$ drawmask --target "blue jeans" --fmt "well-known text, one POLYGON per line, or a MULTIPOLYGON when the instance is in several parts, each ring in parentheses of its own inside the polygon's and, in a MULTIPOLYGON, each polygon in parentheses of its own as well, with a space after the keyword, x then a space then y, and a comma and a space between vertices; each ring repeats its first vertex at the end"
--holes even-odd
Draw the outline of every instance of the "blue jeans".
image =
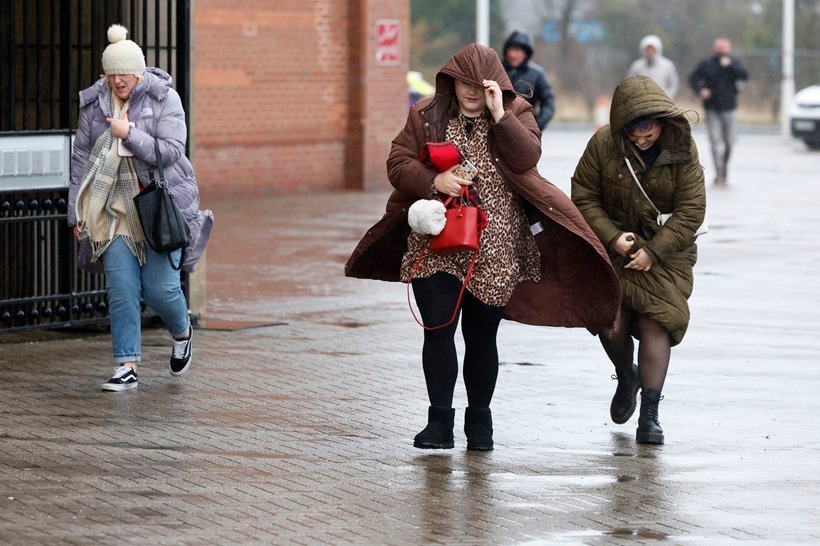
MULTIPOLYGON (((141 300, 158 314, 173 337, 182 337, 187 335, 190 323, 186 301, 181 287, 180 272, 172 269, 166 254, 159 254, 146 247, 147 263, 141 266, 121 237, 117 237, 102 256, 108 300, 114 362, 118 365, 128 362, 139 362, 141 358, 141 300)), ((179 250, 172 253, 173 261, 177 263, 181 254, 179 250)))

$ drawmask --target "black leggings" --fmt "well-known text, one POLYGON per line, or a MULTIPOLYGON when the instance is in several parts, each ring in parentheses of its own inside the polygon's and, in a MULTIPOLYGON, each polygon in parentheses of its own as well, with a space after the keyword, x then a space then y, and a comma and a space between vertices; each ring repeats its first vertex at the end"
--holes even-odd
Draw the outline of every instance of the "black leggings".
MULTIPOLYGON (((498 354, 496 342, 497 332, 503 313, 503 307, 487 306, 465 290, 460 310, 462 329, 465 346, 463 373, 469 407, 488 408, 492 399, 498 374, 498 354)), ((454 338, 459 316, 453 323, 445 327, 433 330, 425 330, 422 360, 429 399, 432 406, 452 407, 455 384, 458 376, 458 360, 454 338)), ((462 284, 457 278, 449 274, 439 272, 428 278, 414 279, 412 285, 415 298, 422 320, 426 326, 438 326, 449 321, 455 309, 462 284)))

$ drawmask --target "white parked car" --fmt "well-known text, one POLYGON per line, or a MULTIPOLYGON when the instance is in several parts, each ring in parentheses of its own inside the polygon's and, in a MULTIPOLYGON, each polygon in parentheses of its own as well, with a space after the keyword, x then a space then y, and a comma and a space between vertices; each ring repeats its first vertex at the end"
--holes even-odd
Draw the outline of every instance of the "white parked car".
POLYGON ((820 83, 804 89, 795 94, 789 110, 791 133, 794 137, 804 141, 811 150, 820 150, 820 83))

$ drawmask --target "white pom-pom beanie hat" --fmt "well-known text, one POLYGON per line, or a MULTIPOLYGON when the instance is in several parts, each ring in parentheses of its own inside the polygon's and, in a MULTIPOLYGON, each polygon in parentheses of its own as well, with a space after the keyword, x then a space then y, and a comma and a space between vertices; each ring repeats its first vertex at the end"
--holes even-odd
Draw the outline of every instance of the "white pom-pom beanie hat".
POLYGON ((142 76, 146 68, 145 59, 142 50, 135 42, 126 39, 127 33, 127 29, 121 25, 115 24, 108 29, 107 35, 110 45, 107 46, 102 55, 102 65, 105 76, 116 74, 131 74, 142 76))

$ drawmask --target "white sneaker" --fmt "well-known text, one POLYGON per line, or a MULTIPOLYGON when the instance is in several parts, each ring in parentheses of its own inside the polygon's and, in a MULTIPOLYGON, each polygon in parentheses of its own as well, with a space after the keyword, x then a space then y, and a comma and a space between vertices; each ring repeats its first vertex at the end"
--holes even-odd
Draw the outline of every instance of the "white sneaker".
POLYGON ((192 346, 193 328, 189 329, 190 334, 188 339, 180 340, 174 339, 172 353, 169 365, 169 370, 172 375, 177 376, 184 374, 188 369, 190 365, 192 356, 192 346))
POLYGON ((114 376, 101 386, 103 391, 121 391, 138 387, 138 379, 136 371, 132 368, 128 366, 119 366, 115 369, 114 376))

